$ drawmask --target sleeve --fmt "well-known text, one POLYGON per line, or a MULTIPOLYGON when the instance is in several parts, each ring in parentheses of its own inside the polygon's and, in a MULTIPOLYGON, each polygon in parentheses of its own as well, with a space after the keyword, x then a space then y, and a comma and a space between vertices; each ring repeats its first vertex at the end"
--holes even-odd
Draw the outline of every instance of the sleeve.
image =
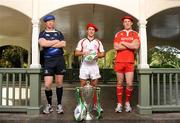
POLYGON ((64 40, 64 35, 59 31, 58 30, 59 36, 59 38, 57 39, 61 40, 59 41, 64 40))
POLYGON ((134 38, 135 39, 137 39, 140 45, 140 38, 138 33, 136 32, 135 31, 134 38))
POLYGON ((134 39, 136 39, 141 40, 139 38, 139 34, 136 32, 135 31, 134 39))
POLYGON ((83 48, 81 47, 83 47, 82 44, 84 40, 85 39, 83 39, 79 41, 76 48, 77 51, 82 51, 83 48))
POLYGON ((116 34, 114 38, 114 43, 119 43, 120 42, 119 39, 120 39, 119 36, 119 32, 117 33, 116 34))
POLYGON ((44 38, 44 31, 42 31, 41 33, 40 31, 39 38, 39 39, 42 38, 44 38))
POLYGON ((99 41, 99 52, 105 52, 104 48, 101 41, 99 41))

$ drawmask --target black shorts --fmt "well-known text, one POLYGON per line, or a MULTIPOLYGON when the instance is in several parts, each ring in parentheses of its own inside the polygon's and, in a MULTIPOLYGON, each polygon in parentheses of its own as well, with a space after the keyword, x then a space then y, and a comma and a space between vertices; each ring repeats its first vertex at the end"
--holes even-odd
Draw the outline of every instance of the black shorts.
POLYGON ((64 75, 66 71, 65 61, 63 56, 54 56, 56 57, 49 58, 45 58, 44 65, 44 76, 48 76, 59 75, 64 75))

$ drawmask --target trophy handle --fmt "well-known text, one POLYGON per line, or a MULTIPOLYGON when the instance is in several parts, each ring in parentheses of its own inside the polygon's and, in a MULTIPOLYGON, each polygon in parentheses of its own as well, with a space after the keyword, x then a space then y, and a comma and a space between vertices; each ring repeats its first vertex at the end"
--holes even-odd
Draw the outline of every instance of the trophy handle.
POLYGON ((101 109, 100 96, 100 88, 98 87, 96 88, 97 100, 97 114, 96 119, 100 119, 101 115, 101 109))
POLYGON ((80 90, 81 87, 76 87, 76 99, 79 105, 80 103, 81 106, 85 106, 85 108, 86 108, 85 104, 82 98, 80 90))
POLYGON ((76 89, 76 97, 78 104, 82 104, 82 102, 83 102, 81 97, 80 94, 80 88, 78 86, 76 89))

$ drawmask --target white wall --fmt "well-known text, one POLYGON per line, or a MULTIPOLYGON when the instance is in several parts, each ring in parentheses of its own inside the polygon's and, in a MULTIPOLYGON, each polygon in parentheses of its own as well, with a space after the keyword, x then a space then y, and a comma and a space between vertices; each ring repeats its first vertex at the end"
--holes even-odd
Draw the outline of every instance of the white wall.
MULTIPOLYGON (((125 12, 126 12, 131 15, 138 19, 142 14, 139 14, 143 12, 146 16, 145 18, 147 19, 157 13, 166 9, 176 7, 180 7, 180 0, 130 0, 132 1, 126 0, 112 0, 114 1, 106 0, 34 0, 35 2, 39 2, 39 12, 38 14, 39 18, 40 18, 49 13, 53 11, 64 7, 80 4, 97 4, 104 5, 116 8, 125 12), (141 5, 140 2, 143 2, 143 5, 145 2, 144 9, 141 5)), ((1 0, 0 5, 8 7, 16 10, 22 13, 31 18, 32 18, 33 8, 33 0, 1 0)))
POLYGON ((16 10, 22 13, 31 18, 32 16, 32 8, 33 10, 32 5, 32 0, 0 0, 0 6, 3 5, 1 6, 5 6, 16 10))
POLYGON ((56 2, 52 2, 52 0, 40 0, 39 16, 42 17, 47 14, 55 10, 65 7, 74 5, 83 4, 97 4, 113 7, 125 12, 126 12, 131 15, 135 17, 136 18, 140 17, 139 16, 139 10, 138 12, 139 6, 139 0, 133 0, 129 2, 128 0, 112 0, 114 1, 106 0, 60 0, 62 1, 56 0, 56 2))

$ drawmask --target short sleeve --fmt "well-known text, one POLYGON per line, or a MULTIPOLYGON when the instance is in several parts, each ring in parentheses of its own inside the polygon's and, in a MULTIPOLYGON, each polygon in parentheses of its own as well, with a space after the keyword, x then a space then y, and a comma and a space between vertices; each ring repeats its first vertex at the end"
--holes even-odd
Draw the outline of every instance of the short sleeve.
POLYGON ((59 41, 64 40, 64 36, 59 30, 58 32, 59 34, 58 39, 61 40, 59 41))
POLYGON ((114 38, 114 43, 119 43, 119 38, 120 40, 119 36, 119 32, 117 33, 116 34, 114 38))
POLYGON ((79 41, 77 45, 76 50, 81 51, 82 51, 83 47, 84 46, 82 46, 85 39, 83 39, 79 41))
POLYGON ((40 31, 39 38, 39 39, 42 38, 44 38, 44 31, 42 31, 41 33, 40 31))
POLYGON ((104 48, 101 41, 99 41, 99 46, 100 44, 99 48, 99 52, 104 52, 104 48))

